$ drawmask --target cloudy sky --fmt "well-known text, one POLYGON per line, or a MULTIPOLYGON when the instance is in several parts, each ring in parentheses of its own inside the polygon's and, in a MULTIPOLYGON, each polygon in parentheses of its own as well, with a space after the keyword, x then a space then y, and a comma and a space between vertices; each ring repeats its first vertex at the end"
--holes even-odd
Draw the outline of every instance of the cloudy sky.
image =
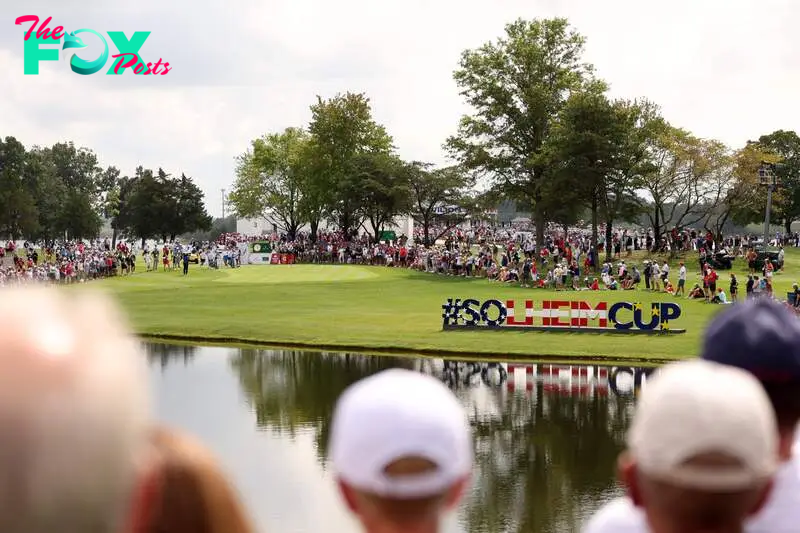
POLYGON ((0 6, 0 70, 0 136, 12 135, 28 145, 70 140, 95 150, 104 165, 115 164, 128 174, 138 165, 189 174, 205 191, 210 214, 220 216, 222 191, 233 183, 233 158, 260 134, 307 123, 316 94, 327 98, 345 90, 368 93, 376 119, 386 125, 403 157, 439 163, 446 161, 441 145, 465 110, 451 77, 461 51, 501 36, 505 24, 517 18, 564 16, 588 39, 587 56, 618 97, 648 97, 661 105, 666 119, 703 137, 716 137, 734 146, 776 129, 795 129, 800 115, 796 94, 800 86, 800 59, 793 47, 800 7, 795 0, 672 0, 668 2, 573 0, 372 0, 227 0, 219 3, 208 0, 3 0, 0 6), (53 26, 111 31, 152 31, 141 52, 146 61, 169 60, 174 70, 165 76, 80 76, 71 72, 66 60, 41 63, 41 75, 23 75, 23 35, 27 29, 13 23, 21 15, 53 16, 53 26))

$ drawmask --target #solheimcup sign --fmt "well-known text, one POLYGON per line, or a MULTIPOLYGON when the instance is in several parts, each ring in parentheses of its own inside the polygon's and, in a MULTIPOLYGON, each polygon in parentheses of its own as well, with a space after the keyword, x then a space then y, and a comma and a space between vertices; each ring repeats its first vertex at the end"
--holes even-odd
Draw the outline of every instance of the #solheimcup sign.
POLYGON ((668 334, 685 333, 686 329, 676 329, 671 324, 681 316, 681 306, 672 302, 655 302, 647 304, 636 302, 598 302, 594 303, 578 300, 545 300, 537 302, 530 300, 486 300, 449 298, 442 306, 443 330, 506 329, 524 329, 529 330, 633 334, 637 333, 648 334, 657 333, 668 334))

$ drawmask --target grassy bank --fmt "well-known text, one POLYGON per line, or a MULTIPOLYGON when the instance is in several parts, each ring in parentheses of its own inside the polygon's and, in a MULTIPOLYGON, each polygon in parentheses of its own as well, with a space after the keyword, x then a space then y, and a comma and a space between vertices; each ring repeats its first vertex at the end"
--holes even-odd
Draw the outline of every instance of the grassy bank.
MULTIPOLYGON (((427 353, 444 355, 457 353, 503 357, 536 356, 578 356, 589 359, 606 358, 617 360, 663 360, 690 357, 696 355, 704 328, 721 307, 680 298, 683 314, 671 327, 687 329, 686 334, 666 336, 561 333, 514 331, 470 331, 442 332, 441 305, 447 298, 565 300, 654 302, 679 300, 674 297, 642 291, 558 292, 499 284, 480 279, 465 279, 380 267, 312 265, 256 266, 210 271, 192 266, 188 278, 176 272, 138 273, 91 284, 113 292, 128 313, 138 333, 146 336, 207 342, 268 343, 292 347, 308 346, 329 349, 427 353)), ((792 249, 787 253, 786 272, 775 276, 775 292, 784 295, 800 272, 800 255, 792 249)), ((747 276, 739 260, 734 271, 739 275, 742 293, 747 276)), ((697 277, 695 262, 691 262, 689 287, 697 277)), ((720 272, 720 284, 727 289, 727 272, 720 272)))

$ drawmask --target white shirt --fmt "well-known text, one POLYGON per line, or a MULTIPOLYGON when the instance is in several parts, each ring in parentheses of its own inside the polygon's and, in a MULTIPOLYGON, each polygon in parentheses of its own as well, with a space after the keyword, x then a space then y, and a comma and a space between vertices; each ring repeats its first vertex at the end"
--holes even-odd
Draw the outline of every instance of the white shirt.
MULTIPOLYGON (((796 453, 792 460, 781 467, 776 476, 773 491, 765 507, 753 518, 746 523, 745 533, 797 533, 800 520, 800 457, 796 453)), ((582 533, 649 533, 644 512, 640 509, 635 507, 629 498, 624 497, 615 499, 601 507, 584 526, 582 533)), ((794 447, 797 451, 798 444, 794 447)))
POLYGON ((681 266, 679 270, 679 280, 686 280, 687 272, 687 270, 685 266, 681 266))

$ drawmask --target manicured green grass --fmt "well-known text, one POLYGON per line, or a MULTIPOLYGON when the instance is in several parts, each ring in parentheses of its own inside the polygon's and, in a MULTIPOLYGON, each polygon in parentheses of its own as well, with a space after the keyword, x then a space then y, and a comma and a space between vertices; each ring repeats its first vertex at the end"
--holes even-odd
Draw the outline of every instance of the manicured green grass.
MULTIPOLYGON (((188 278, 177 272, 144 272, 85 285, 110 291, 127 311, 136 331, 145 336, 214 342, 265 343, 288 346, 303 345, 328 349, 454 354, 516 358, 523 356, 574 356, 620 360, 666 360, 696 356, 706 324, 724 307, 642 291, 546 291, 490 282, 484 279, 466 279, 382 267, 311 265, 250 266, 210 271, 192 265, 188 278), (447 298, 565 300, 644 302, 647 309, 651 301, 679 301, 684 314, 670 326, 687 329, 687 333, 672 335, 632 335, 518 331, 442 331, 441 305, 447 298)), ((775 275, 775 293, 783 296, 800 273, 800 253, 791 248, 786 255, 786 272, 775 275)), ((742 294, 747 276, 739 259, 734 270, 738 275, 742 294)), ((696 262, 691 258, 688 287, 698 278, 696 262)), ((727 290, 728 273, 721 270, 719 284, 727 290)))

